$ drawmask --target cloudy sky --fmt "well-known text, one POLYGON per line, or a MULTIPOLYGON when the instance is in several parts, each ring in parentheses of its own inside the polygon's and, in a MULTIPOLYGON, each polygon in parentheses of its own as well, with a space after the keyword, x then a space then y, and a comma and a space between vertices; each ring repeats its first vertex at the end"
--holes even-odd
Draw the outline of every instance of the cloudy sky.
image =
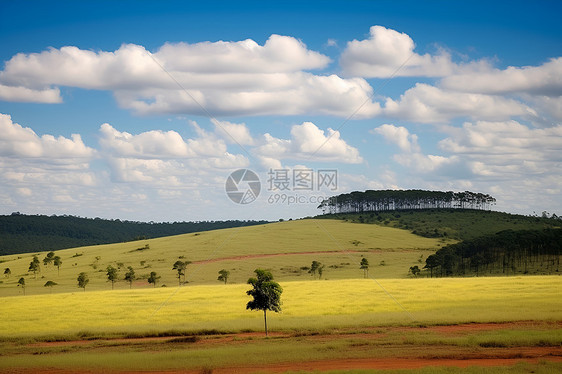
MULTIPOLYGON (((151 221, 296 218, 317 213, 318 199, 338 193, 369 189, 422 189, 484 192, 498 198, 497 210, 527 214, 545 211, 562 215, 562 40, 562 3, 554 1, 494 3, 490 2, 400 2, 382 1, 284 2, 280 4, 209 2, 89 2, 3 2, 0 7, 0 213, 59 214, 151 221), (228 175, 238 169, 251 169, 261 180, 260 196, 250 204, 236 204, 224 192, 228 175), (320 179, 320 175, 335 175, 337 179, 320 179)), ((245 192, 250 184, 242 180, 236 187, 245 192)))

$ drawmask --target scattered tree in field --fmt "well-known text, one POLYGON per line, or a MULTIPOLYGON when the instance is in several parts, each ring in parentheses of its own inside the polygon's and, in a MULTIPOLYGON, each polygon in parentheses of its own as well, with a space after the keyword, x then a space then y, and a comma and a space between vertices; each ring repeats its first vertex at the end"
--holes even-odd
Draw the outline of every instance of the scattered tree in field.
POLYGON ((118 276, 117 269, 110 265, 109 265, 106 270, 107 271, 106 273, 108 281, 110 281, 112 286, 112 291, 114 288, 114 283, 118 280, 118 276))
POLYGON ((10 268, 5 268, 4 273, 5 277, 8 278, 10 277, 11 273, 11 272, 10 268))
POLYGON ((363 257, 360 263, 360 270, 361 268, 364 272, 364 278, 366 278, 368 277, 369 263, 367 259, 363 257))
POLYGON ((133 268, 130 266, 128 266, 128 271, 125 275, 124 280, 130 283, 130 288, 132 288, 132 284, 136 278, 135 272, 133 268))
POLYGON ((409 272, 413 275, 415 276, 413 277, 417 277, 417 276, 420 272, 421 271, 417 265, 410 267, 409 272))
POLYGON ((60 266, 62 265, 62 261, 60 257, 61 256, 54 256, 53 259, 53 265, 57 267, 58 275, 60 275, 60 266))
POLYGON ((17 287, 21 286, 23 290, 23 294, 25 295, 25 289, 26 285, 25 280, 22 276, 18 281, 17 287))
POLYGON ((40 262, 37 256, 34 256, 32 261, 30 263, 28 270, 34 273, 35 279, 37 279, 37 273, 40 272, 40 262))
POLYGON ((321 265, 323 266, 318 267, 317 272, 318 270, 319 278, 320 279, 321 279, 323 275, 323 270, 324 272, 325 265, 321 265))
POLYGON ((180 286, 182 282, 181 280, 183 276, 184 281, 185 283, 185 270, 188 264, 192 262, 188 261, 183 261, 179 260, 175 262, 173 266, 173 270, 176 270, 178 274, 178 282, 180 286))
POLYGON ((316 278, 316 274, 321 264, 320 262, 316 261, 312 261, 310 268, 308 272, 315 278, 316 278))
POLYGON ((250 277, 247 283, 251 285, 252 289, 247 291, 247 295, 251 296, 254 298, 247 303, 246 309, 255 310, 263 310, 266 336, 268 335, 267 318, 267 309, 276 312, 281 312, 281 295, 283 291, 281 286, 276 282, 274 282, 272 274, 268 271, 260 269, 256 269, 255 272, 258 278, 250 277))
POLYGON ((225 269, 223 269, 219 271, 219 275, 217 279, 219 281, 223 281, 226 286, 230 272, 225 269))
POLYGON ((52 252, 49 252, 43 260, 44 265, 47 266, 52 263, 55 253, 51 251, 52 252))
POLYGON ((47 281, 44 285, 44 287, 49 287, 50 289, 51 294, 52 292, 52 287, 56 285, 57 285, 57 283, 53 281, 49 281, 51 280, 47 281))
POLYGON ((83 272, 82 272, 77 276, 78 287, 83 288, 85 293, 85 291, 86 285, 89 283, 89 279, 87 273, 83 272))
POLYGON ((148 283, 153 284, 155 288, 156 286, 157 281, 162 277, 158 276, 156 272, 152 271, 148 279, 148 283))

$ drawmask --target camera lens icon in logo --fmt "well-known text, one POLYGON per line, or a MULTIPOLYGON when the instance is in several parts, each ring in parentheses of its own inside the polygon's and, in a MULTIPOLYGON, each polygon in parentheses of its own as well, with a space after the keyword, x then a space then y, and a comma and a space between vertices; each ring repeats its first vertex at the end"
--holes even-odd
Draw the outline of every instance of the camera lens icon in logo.
POLYGON ((240 169, 231 173, 228 177, 225 184, 225 190, 229 198, 234 202, 238 204, 249 204, 256 200, 259 195, 261 188, 261 184, 259 178, 256 173, 248 169, 240 169))

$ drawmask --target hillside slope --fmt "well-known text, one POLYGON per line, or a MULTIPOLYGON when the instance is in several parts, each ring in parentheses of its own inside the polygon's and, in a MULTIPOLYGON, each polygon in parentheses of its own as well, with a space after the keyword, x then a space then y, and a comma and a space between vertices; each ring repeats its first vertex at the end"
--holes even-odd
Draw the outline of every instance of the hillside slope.
POLYGON ((492 211, 465 209, 425 209, 423 210, 410 210, 340 214, 329 214, 320 216, 316 218, 333 219, 358 223, 368 223, 408 230, 415 234, 426 237, 440 237, 461 240, 472 239, 506 230, 538 230, 562 227, 562 221, 557 219, 528 216, 492 211))
POLYGON ((128 221, 84 218, 71 216, 59 216, 27 215, 14 213, 10 215, 0 215, 0 255, 55 250, 74 247, 130 241, 142 238, 154 238, 203 231, 234 227, 247 226, 266 223, 266 221, 232 221, 155 223, 135 222, 128 221))
POLYGON ((325 264, 324 279, 363 278, 363 271, 358 268, 363 255, 372 263, 371 274, 380 277, 394 278, 407 276, 408 267, 431 254, 446 243, 442 239, 424 238, 396 228, 356 224, 332 220, 306 220, 273 223, 256 226, 218 230, 131 242, 60 250, 54 253, 62 259, 59 276, 56 266, 42 264, 47 252, 36 253, 41 264, 41 272, 36 276, 28 270, 33 254, 1 256, 1 269, 10 268, 10 278, 5 277, 0 285, 0 295, 13 295, 23 292, 16 284, 20 277, 25 277, 28 294, 51 292, 42 286, 49 280, 59 283, 52 288, 53 292, 78 290, 76 278, 80 272, 87 272, 90 279, 87 289, 112 289, 106 278, 107 265, 117 267, 120 279, 115 288, 129 288, 122 278, 130 265, 138 277, 132 287, 151 287, 146 280, 151 271, 155 271, 161 278, 157 285, 175 286, 179 284, 178 273, 171 268, 176 261, 192 261, 187 267, 185 281, 197 284, 216 284, 219 269, 227 269, 231 273, 229 283, 244 283, 256 267, 264 267, 272 270, 278 279, 285 280, 311 278, 305 268, 314 260, 325 264))

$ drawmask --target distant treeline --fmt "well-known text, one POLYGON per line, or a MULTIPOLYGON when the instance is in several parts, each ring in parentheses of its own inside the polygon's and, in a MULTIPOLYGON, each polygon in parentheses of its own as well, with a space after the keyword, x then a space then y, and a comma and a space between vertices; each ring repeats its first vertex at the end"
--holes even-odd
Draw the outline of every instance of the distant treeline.
POLYGON ((60 216, 28 215, 16 213, 9 215, 0 215, 0 255, 46 251, 90 245, 113 243, 137 240, 219 229, 264 224, 268 221, 241 221, 237 220, 192 222, 154 223, 149 223, 128 221, 84 218, 66 215, 60 216))
POLYGON ((491 205, 495 204, 496 199, 489 195, 485 194, 466 191, 465 192, 412 190, 368 190, 364 192, 356 191, 346 194, 341 194, 322 201, 318 208, 324 212, 329 214, 344 213, 353 213, 400 210, 445 208, 478 209, 489 210, 491 205))
POLYGON ((434 254, 427 257, 425 268, 430 271, 430 276, 448 276, 481 275, 486 273, 497 274, 508 274, 537 272, 546 273, 558 273, 560 269, 560 259, 562 248, 562 229, 553 228, 541 230, 505 230, 492 235, 485 236, 445 246, 434 254))

